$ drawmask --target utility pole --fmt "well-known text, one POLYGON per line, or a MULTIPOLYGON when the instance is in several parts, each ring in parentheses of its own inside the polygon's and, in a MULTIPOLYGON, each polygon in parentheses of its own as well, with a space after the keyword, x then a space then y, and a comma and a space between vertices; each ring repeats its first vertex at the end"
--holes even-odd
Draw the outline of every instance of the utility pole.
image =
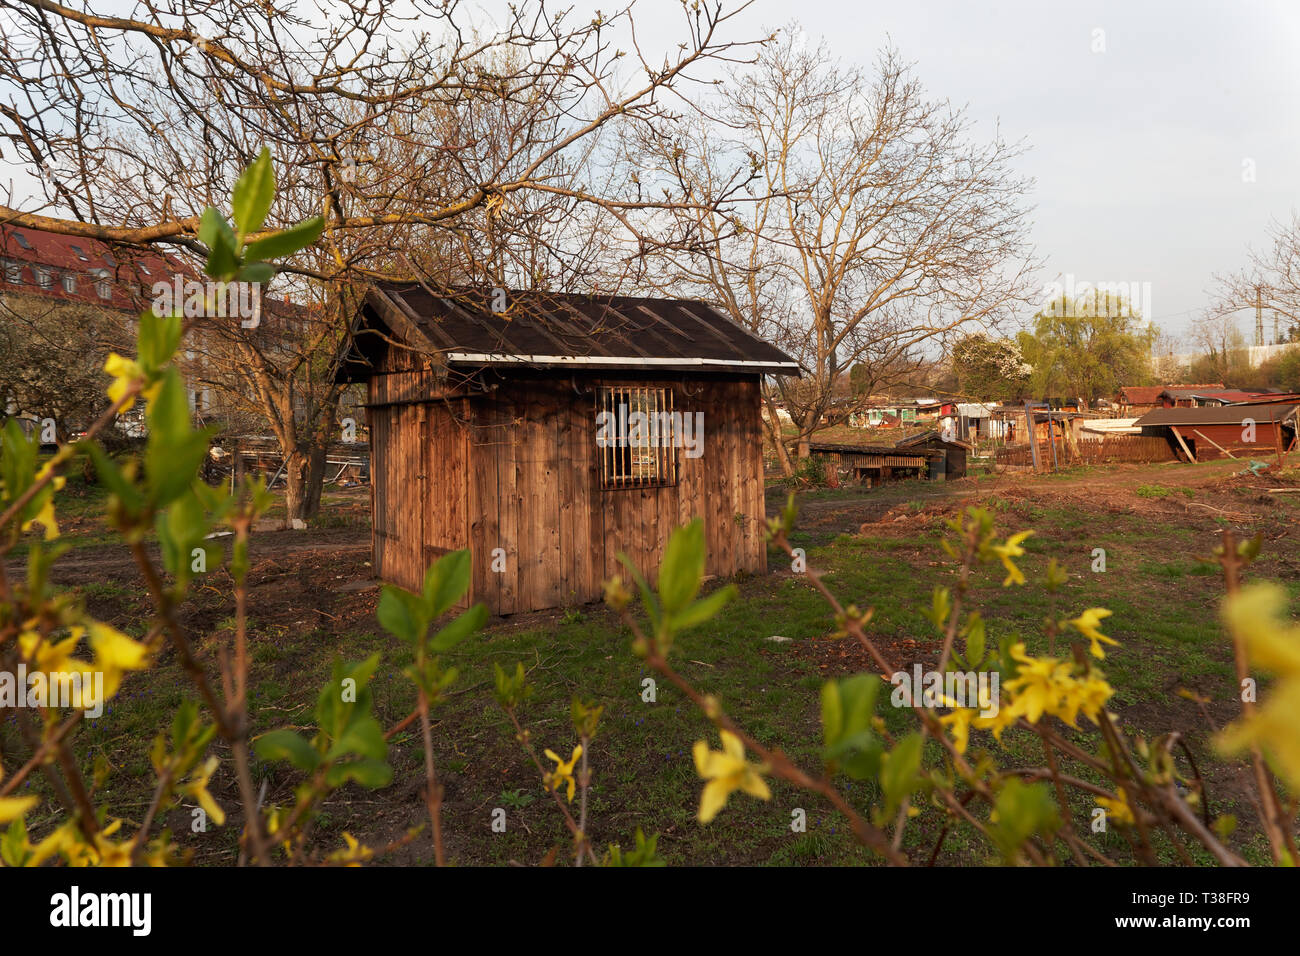
POLYGON ((1262 315, 1262 292, 1261 287, 1257 284, 1255 289, 1256 293, 1255 345, 1260 346, 1264 345, 1264 331, 1262 315))

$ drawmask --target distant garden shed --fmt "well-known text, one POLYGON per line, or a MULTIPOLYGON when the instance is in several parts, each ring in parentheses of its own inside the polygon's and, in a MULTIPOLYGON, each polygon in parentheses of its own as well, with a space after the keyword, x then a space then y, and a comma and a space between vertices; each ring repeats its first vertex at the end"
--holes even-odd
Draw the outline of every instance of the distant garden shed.
POLYGON ((1297 403, 1245 403, 1217 406, 1160 408, 1149 412, 1135 422, 1142 435, 1164 437, 1173 449, 1192 461, 1212 460, 1224 457, 1262 456, 1292 450, 1297 434, 1297 403))
POLYGON ((623 570, 616 557, 622 551, 648 573, 656 571, 672 529, 697 517, 704 519, 709 575, 766 571, 765 515, 759 387, 762 376, 800 374, 796 361, 700 301, 618 296, 584 296, 498 290, 438 292, 416 283, 372 286, 354 323, 352 343, 338 374, 341 381, 367 383, 371 453, 374 567, 379 578, 418 589, 426 566, 447 551, 469 547, 473 567, 470 597, 498 615, 598 600, 604 580, 623 570))

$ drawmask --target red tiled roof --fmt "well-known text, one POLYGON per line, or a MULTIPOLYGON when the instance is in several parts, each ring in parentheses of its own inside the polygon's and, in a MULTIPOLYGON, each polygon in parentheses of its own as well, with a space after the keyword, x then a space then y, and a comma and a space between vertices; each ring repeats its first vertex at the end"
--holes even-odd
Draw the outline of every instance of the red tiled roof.
POLYGON ((188 277, 195 273, 178 258, 127 246, 115 246, 99 241, 0 223, 0 293, 16 292, 122 310, 135 310, 143 307, 151 297, 150 290, 155 282, 172 280, 178 272, 188 277), (37 269, 48 270, 50 278, 48 289, 38 284, 37 269), (101 276, 109 281, 108 298, 99 295, 97 281, 101 276), (66 292, 62 279, 69 274, 75 276, 75 292, 66 292), (18 282, 9 281, 16 267, 18 282))
POLYGON ((1248 398, 1239 400, 1237 404, 1275 404, 1300 403, 1300 393, 1273 393, 1266 392, 1253 394, 1248 398))

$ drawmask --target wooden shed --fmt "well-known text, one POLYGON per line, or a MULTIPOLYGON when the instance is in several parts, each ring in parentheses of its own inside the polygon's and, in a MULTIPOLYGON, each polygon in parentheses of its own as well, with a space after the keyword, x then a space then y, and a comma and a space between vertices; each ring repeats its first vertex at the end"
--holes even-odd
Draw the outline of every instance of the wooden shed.
POLYGON ((1247 404, 1182 408, 1182 407, 1155 409, 1135 421, 1143 436, 1163 436, 1182 457, 1199 461, 1228 457, 1256 457, 1290 451, 1295 441, 1297 404, 1247 404))
POLYGON ((417 589, 427 566, 444 552, 469 547, 473 566, 470 599, 501 615, 599 600, 605 579, 624 571, 616 556, 622 551, 653 578, 671 530, 700 516, 706 528, 707 573, 721 576, 767 570, 759 388, 762 376, 800 374, 797 362, 700 301, 623 296, 584 296, 490 290, 443 292, 417 284, 385 284, 371 287, 354 324, 351 346, 339 370, 340 381, 367 382, 371 450, 374 567, 379 578, 417 589))

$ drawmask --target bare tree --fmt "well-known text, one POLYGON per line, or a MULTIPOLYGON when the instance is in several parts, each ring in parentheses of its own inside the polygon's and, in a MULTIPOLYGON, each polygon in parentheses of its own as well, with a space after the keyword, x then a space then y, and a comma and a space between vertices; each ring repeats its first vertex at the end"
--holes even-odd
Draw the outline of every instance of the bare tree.
POLYGON ((821 424, 843 422, 876 388, 915 377, 946 336, 971 322, 993 328, 1030 294, 1025 195, 1029 184, 1009 170, 1022 148, 998 140, 976 144, 964 112, 928 98, 910 69, 889 49, 881 54, 872 73, 836 65, 825 46, 805 47, 798 29, 788 27, 762 49, 754 66, 734 69, 705 115, 683 128, 657 131, 639 144, 646 158, 638 180, 647 189, 673 187, 697 203, 674 214, 689 221, 694 242, 661 269, 656 279, 675 288, 692 288, 721 305, 734 320, 777 342, 799 359, 809 373, 804 379, 772 381, 764 390, 769 433, 785 471, 793 469, 788 445, 801 446, 821 424), (832 403, 836 382, 852 368, 858 369, 855 399, 832 403), (789 409, 798 434, 780 436, 776 402, 789 409))
POLYGON ((97 16, 86 3, 59 4, 45 0, 0 0, 0 78, 11 96, 0 107, 0 136, 41 179, 45 193, 35 204, 1 196, 0 222, 126 243, 169 243, 202 255, 198 219, 205 205, 221 205, 237 174, 265 144, 275 155, 281 194, 267 222, 268 230, 319 213, 327 221, 322 241, 285 269, 276 287, 313 301, 333 325, 300 343, 301 362, 234 328, 222 330, 290 464, 289 517, 308 516, 317 497, 308 490, 322 438, 331 430, 337 394, 329 390, 330 365, 359 282, 421 273, 459 282, 544 285, 589 279, 615 244, 565 241, 582 217, 618 223, 621 242, 640 251, 674 241, 657 216, 694 202, 677 191, 644 200, 597 174, 601 131, 614 124, 643 127, 671 122, 674 90, 717 61, 735 61, 750 45, 721 38, 736 12, 717 2, 686 4, 682 42, 674 56, 657 63, 641 55, 630 8, 582 22, 541 2, 512 5, 504 26, 483 32, 453 0, 359 0, 312 9, 256 0, 219 0, 203 5, 137 0, 129 17, 97 16), (306 379, 319 400, 298 403, 306 379))
POLYGON ((1234 371, 1246 364, 1246 341, 1239 328, 1237 318, 1232 311, 1217 307, 1209 309, 1191 324, 1189 338, 1196 348, 1203 353, 1204 359, 1200 362, 1193 363, 1193 371, 1215 382, 1227 382, 1234 377, 1234 371))
POLYGON ((1293 341, 1300 326, 1300 213, 1293 213, 1290 222, 1274 221, 1268 229, 1269 245, 1263 250, 1248 250, 1249 263, 1238 272, 1215 275, 1214 301, 1207 311, 1214 318, 1245 310, 1266 309, 1274 312, 1281 326, 1279 341, 1293 341))

